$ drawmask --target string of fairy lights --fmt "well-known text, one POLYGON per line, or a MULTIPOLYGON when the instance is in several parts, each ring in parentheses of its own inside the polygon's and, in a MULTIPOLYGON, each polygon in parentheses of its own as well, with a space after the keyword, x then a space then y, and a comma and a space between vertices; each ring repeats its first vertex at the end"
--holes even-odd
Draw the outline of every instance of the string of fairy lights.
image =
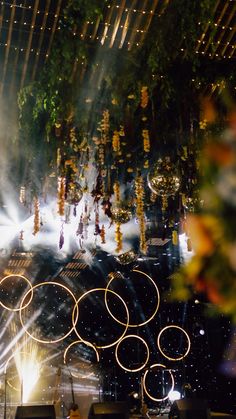
MULTIPOLYGON (((230 41, 216 40, 214 43, 214 39, 208 44, 207 30, 202 35, 198 42, 195 53, 210 57, 211 58, 232 58, 235 50, 235 44, 231 36, 230 41), (201 50, 202 45, 206 46, 206 50, 201 50)), ((126 13, 130 13, 160 17, 162 15, 152 10, 142 10, 135 8, 130 8, 116 4, 115 6, 110 4, 106 7, 109 9, 112 8, 121 10, 126 13)), ((45 25, 33 25, 25 20, 21 25, 21 31, 24 33, 30 33, 34 29, 34 34, 40 34, 41 31, 46 31, 46 33, 52 31, 52 27, 45 25), (25 29, 29 26, 29 30, 25 29)), ((73 35, 81 38, 82 39, 101 41, 108 40, 112 40, 112 36, 105 34, 98 36, 82 32, 73 31, 73 35)), ((236 30, 234 25, 220 23, 209 20, 207 23, 208 27, 213 26, 218 29, 223 31, 228 30, 233 34, 236 30)), ((22 5, 12 4, 8 2, 2 1, 0 5, 14 8, 32 10, 32 5, 22 5)), ((132 33, 143 34, 147 32, 145 29, 133 28, 128 25, 120 25, 120 29, 125 29, 132 33)), ((9 47, 17 51, 25 52, 26 48, 8 44, 8 42, 0 43, 0 47, 9 47)), ((42 10, 37 10, 37 14, 41 14, 57 18, 61 16, 53 12, 42 10)), ((104 22, 99 22, 100 27, 104 26, 105 29, 115 27, 115 24, 106 21, 104 22)), ((13 31, 15 26, 21 23, 20 21, 15 19, 13 22, 13 31)), ((123 44, 130 48, 131 42, 126 40, 123 44)), ((2 24, 9 23, 9 19, 4 19, 2 16, 2 24)), ((94 21, 87 21, 86 25, 94 25, 94 21)), ((56 31, 61 31, 60 22, 55 30, 56 31)), ((136 47, 140 46, 140 42, 133 42, 136 47)), ((36 49, 31 47, 30 53, 34 53, 36 49)), ((185 52, 185 48, 181 48, 180 53, 185 52)), ((7 30, 9 28, 2 26, 2 28, 7 30)), ((198 22, 198 25, 202 25, 202 22, 198 22)), ((38 51, 36 55, 40 54, 38 51)), ((46 59, 48 56, 46 53, 46 59)))

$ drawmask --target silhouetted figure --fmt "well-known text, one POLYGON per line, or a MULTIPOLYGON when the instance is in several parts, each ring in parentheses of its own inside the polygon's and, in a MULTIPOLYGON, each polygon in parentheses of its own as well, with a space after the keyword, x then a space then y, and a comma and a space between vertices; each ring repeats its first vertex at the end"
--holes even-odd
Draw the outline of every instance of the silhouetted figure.
POLYGON ((72 405, 69 412, 69 419, 81 419, 81 416, 78 408, 78 404, 72 404, 72 405))

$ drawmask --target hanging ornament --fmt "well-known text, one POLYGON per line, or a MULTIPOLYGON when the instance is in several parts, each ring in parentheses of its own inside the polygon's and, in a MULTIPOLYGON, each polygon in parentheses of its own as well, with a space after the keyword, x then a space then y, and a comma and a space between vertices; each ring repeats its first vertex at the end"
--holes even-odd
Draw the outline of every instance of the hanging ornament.
POLYGON ((120 134, 116 129, 113 134, 112 141, 112 146, 113 150, 115 153, 119 153, 120 151, 120 134))
POLYGON ((148 90, 147 86, 142 86, 141 91, 141 102, 140 104, 143 109, 147 107, 149 98, 148 95, 148 90))
POLYGON ((26 204, 26 188, 23 186, 20 187, 19 202, 24 205, 26 204))
POLYGON ((120 202, 120 186, 118 181, 115 181, 113 187, 115 198, 116 204, 119 204, 120 202))
POLYGON ((70 224, 70 219, 71 209, 70 205, 65 205, 65 222, 66 224, 70 224))
POLYGON ((94 234, 95 236, 100 235, 101 231, 99 224, 99 212, 97 207, 95 210, 95 227, 94 234))
POLYGON ((143 143, 143 149, 145 153, 149 153, 150 151, 150 142, 149 131, 147 129, 143 129, 142 131, 143 143))
POLYGON ((132 214, 130 213, 132 212, 127 209, 119 207, 112 209, 112 220, 117 223, 122 224, 124 224, 131 220, 132 214))
POLYGON ((82 216, 81 214, 80 219, 76 233, 77 236, 80 235, 82 236, 83 234, 83 214, 82 216))
POLYGON ((138 176, 135 181, 135 185, 136 205, 136 214, 139 222, 140 234, 140 250, 144 253, 146 253, 147 249, 146 238, 146 225, 144 209, 144 198, 145 194, 144 191, 143 180, 141 176, 138 176))
POLYGON ((64 244, 64 224, 62 223, 60 234, 59 243, 59 249, 63 249, 62 248, 64 244))
POLYGON ((110 219, 112 217, 111 206, 112 208, 112 203, 110 201, 109 196, 108 198, 104 198, 101 204, 104 212, 106 216, 107 215, 110 219))
POLYGON ((83 218, 83 214, 81 214, 80 219, 76 233, 77 236, 79 236, 79 243, 81 248, 83 248, 84 230, 83 218))
POLYGON ((121 231, 120 224, 118 223, 116 223, 115 232, 115 240, 117 245, 116 250, 117 254, 118 253, 122 250, 123 245, 122 244, 122 238, 123 236, 121 231))
POLYGON ((96 184, 91 193, 92 197, 94 197, 94 203, 98 203, 98 202, 102 197, 104 193, 104 186, 103 179, 101 175, 101 173, 99 173, 96 180, 96 184))
POLYGON ((178 175, 175 167, 173 163, 171 163, 170 159, 171 158, 167 157, 163 159, 159 159, 156 164, 155 163, 150 171, 149 171, 147 179, 148 181, 148 185, 152 192, 160 196, 168 196, 166 197, 172 196, 176 194, 180 187, 180 179, 178 175))
POLYGON ((34 226, 33 235, 35 235, 39 232, 40 228, 40 217, 39 206, 39 202, 38 198, 34 198, 34 226))
POLYGON ((64 215, 65 207, 65 178, 63 177, 58 177, 58 213, 61 217, 62 216, 64 215))
POLYGON ((66 196, 66 200, 68 204, 73 205, 78 205, 81 200, 83 196, 83 190, 80 184, 76 181, 72 182, 71 182, 68 184, 68 188, 66 196))
POLYGON ((103 224, 100 232, 101 242, 103 244, 107 243, 106 242, 105 237, 105 227, 103 224))
POLYGON ((178 234, 176 230, 173 230, 172 233, 172 241, 173 245, 178 245, 178 234))

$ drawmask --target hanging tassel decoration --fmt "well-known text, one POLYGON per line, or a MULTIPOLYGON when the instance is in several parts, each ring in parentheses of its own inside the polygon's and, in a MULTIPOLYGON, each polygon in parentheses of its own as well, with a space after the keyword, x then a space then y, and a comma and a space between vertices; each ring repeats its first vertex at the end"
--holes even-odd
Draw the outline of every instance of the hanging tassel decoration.
POLYGON ((63 249, 62 248, 64 244, 64 233, 63 224, 62 224, 60 233, 59 244, 59 249, 63 249))
POLYGON ((116 223, 115 232, 115 240, 117 245, 116 250, 117 253, 119 253, 122 249, 123 248, 122 243, 122 237, 123 237, 120 226, 120 223, 116 223))
POLYGON ((178 234, 176 230, 173 230, 172 233, 172 241, 173 245, 177 246, 178 244, 178 234))
POLYGON ((146 226, 144 208, 144 195, 145 195, 144 191, 143 180, 141 176, 138 176, 135 181, 135 185, 136 203, 136 214, 139 222, 140 236, 140 250, 145 254, 147 250, 146 237, 146 226))
POLYGON ((64 216, 65 210, 65 178, 63 177, 59 177, 58 180, 58 213, 60 216, 64 216))
POLYGON ((105 227, 103 224, 101 230, 100 235, 101 239, 101 243, 104 244, 106 243, 105 236, 105 227))
POLYGON ((39 202, 38 198, 34 198, 34 226, 33 235, 35 235, 39 232, 40 228, 40 217, 39 206, 39 202))

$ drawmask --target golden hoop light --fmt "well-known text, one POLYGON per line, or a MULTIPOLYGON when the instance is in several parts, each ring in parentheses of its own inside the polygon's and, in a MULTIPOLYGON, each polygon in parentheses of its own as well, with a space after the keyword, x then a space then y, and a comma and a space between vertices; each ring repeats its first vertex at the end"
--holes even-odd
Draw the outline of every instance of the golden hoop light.
MULTIPOLYGON (((95 352, 96 356, 97 362, 99 362, 99 354, 95 346, 91 343, 84 340, 78 340, 73 342, 65 349, 63 357, 64 361, 64 364, 68 364, 67 363, 66 359, 67 353, 72 346, 76 344, 83 343, 88 346, 93 348, 95 352)), ((71 371, 71 375, 76 378, 78 378, 79 377, 72 372, 71 371)))
MULTIPOLYGON (((25 276, 17 274, 10 274, 1 279, 0 284, 1 285, 5 279, 9 278, 10 277, 19 277, 24 279, 29 285, 31 289, 28 291, 31 291, 31 296, 29 300, 22 309, 26 308, 30 303, 33 297, 33 295, 32 286, 30 282, 25 276)), ((0 301, 0 305, 6 309, 10 311, 15 311, 13 312, 20 311, 21 308, 9 308, 9 307, 5 305, 0 301)))
MULTIPOLYGON (((160 296, 158 288, 155 283, 153 279, 147 274, 142 271, 135 269, 133 269, 132 272, 137 272, 142 274, 148 278, 152 283, 153 284, 156 291, 157 297, 157 305, 153 314, 145 321, 141 323, 137 324, 130 324, 127 326, 132 327, 139 327, 145 325, 153 319, 157 312, 160 304, 160 296)), ((125 323, 124 323, 115 317, 111 312, 108 306, 106 295, 109 290, 109 286, 111 283, 115 278, 116 277, 112 276, 107 285, 105 295, 105 302, 107 309, 109 313, 113 318, 115 320, 120 324, 124 326, 125 326, 125 323)))
POLYGON ((78 309, 78 305, 83 298, 87 295, 93 292, 99 291, 103 291, 105 292, 107 291, 111 293, 117 297, 121 300, 125 308, 127 316, 127 324, 125 324, 125 329, 121 336, 114 342, 108 345, 104 345, 100 346, 96 345, 97 349, 104 349, 109 348, 117 344, 124 336, 128 328, 129 324, 129 313, 128 308, 126 304, 122 298, 115 292, 111 290, 109 290, 105 288, 96 288, 89 290, 84 293, 80 297, 76 302, 72 313, 72 321, 74 329, 75 332, 80 340, 86 342, 79 334, 76 328, 76 322, 78 321, 78 317, 77 315, 77 320, 75 321, 74 317, 74 313, 76 306, 78 309))
POLYGON ((157 340, 157 342, 158 348, 162 355, 169 360, 173 361, 177 361, 181 360, 187 356, 190 350, 191 344, 190 339, 187 333, 184 329, 179 326, 175 325, 170 325, 165 327, 159 332, 159 334, 157 340), (181 356, 177 358, 173 358, 166 355, 162 350, 160 344, 160 339, 163 332, 169 328, 173 328, 181 330, 185 335, 187 337, 188 347, 184 355, 181 356))
POLYGON ((162 364, 154 364, 150 366, 149 370, 146 370, 143 377, 143 386, 144 390, 148 397, 154 401, 160 402, 166 400, 169 396, 169 392, 173 391, 174 387, 175 384, 173 375, 170 369, 166 370, 170 373, 171 381, 172 381, 171 388, 167 395, 168 396, 166 396, 162 398, 156 398, 150 395, 151 394, 147 391, 146 384, 146 378, 148 373, 152 368, 159 367, 166 368, 166 366, 162 364))
POLYGON ((138 335, 134 335, 130 334, 132 335, 127 335, 120 340, 117 345, 115 350, 115 354, 116 360, 120 367, 125 370, 129 372, 137 372, 143 369, 146 365, 149 359, 149 357, 150 353, 149 348, 145 340, 139 336, 138 335), (121 342, 128 338, 136 338, 142 341, 144 344, 147 350, 147 354, 146 359, 144 363, 141 367, 135 369, 131 369, 124 367, 121 363, 118 358, 118 349, 121 342))
MULTIPOLYGON (((66 338, 73 331, 74 327, 72 326, 70 330, 63 337, 53 340, 45 340, 39 339, 35 337, 31 334, 28 331, 23 322, 22 315, 23 305, 24 301, 28 294, 28 293, 41 286, 48 285, 54 285, 59 286, 66 290, 69 293, 76 303, 76 299, 74 295, 69 288, 62 284, 55 282, 51 281, 53 282, 45 281, 47 282, 42 282, 32 287, 32 290, 30 290, 26 293, 21 302, 20 310, 19 315, 20 313, 20 321, 23 328, 28 335, 29 336, 36 341, 40 343, 44 343, 48 344, 55 343, 59 342, 66 338)), ((77 306, 76 316, 77 322, 78 318, 78 308, 77 306)))

